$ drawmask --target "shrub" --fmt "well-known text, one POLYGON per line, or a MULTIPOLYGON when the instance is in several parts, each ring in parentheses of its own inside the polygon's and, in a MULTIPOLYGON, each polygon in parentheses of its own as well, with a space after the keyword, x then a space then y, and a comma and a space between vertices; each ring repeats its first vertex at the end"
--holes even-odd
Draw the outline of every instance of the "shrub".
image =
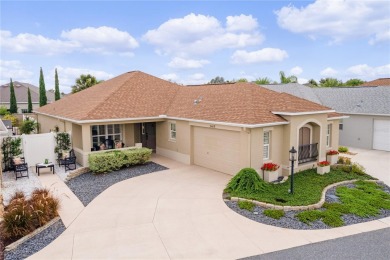
POLYGON ((39 127, 37 122, 28 118, 27 119, 23 121, 20 125, 20 130, 22 134, 29 134, 37 132, 37 131, 39 127))
POLYGON ((238 201, 238 204, 239 208, 244 209, 245 209, 252 212, 255 206, 256 205, 252 202, 248 201, 238 201))
POLYGON ((309 225, 313 222, 320 219, 322 216, 322 212, 318 210, 306 210, 308 211, 303 211, 297 214, 296 215, 297 218, 302 222, 309 225))
POLYGON ((338 161, 337 163, 339 164, 343 164, 350 165, 351 163, 351 159, 347 157, 339 156, 338 161))
POLYGON ((260 178, 256 171, 252 168, 243 168, 240 172, 235 175, 226 186, 225 192, 243 192, 248 194, 250 193, 262 191, 264 190, 266 185, 264 181, 260 178))
POLYGON ((331 150, 327 152, 326 155, 330 155, 328 156, 333 155, 338 155, 339 153, 339 152, 335 150, 331 150))
POLYGON ((89 169, 95 173, 104 173, 109 172, 120 169, 125 166, 140 164, 144 164, 145 162, 149 161, 151 156, 152 150, 147 148, 133 149, 110 151, 102 153, 94 153, 90 154, 88 159, 89 163, 89 169))
POLYGON ((59 207, 59 200, 51 195, 48 189, 37 189, 33 191, 31 199, 27 200, 22 192, 15 192, 9 204, 5 209, 3 216, 4 219, 1 225, 1 228, 6 239, 15 240, 28 234, 37 228, 45 224, 58 215, 57 211, 59 207))
POLYGON ((280 166, 276 164, 272 163, 264 163, 262 167, 261 166, 261 170, 268 171, 276 171, 280 166))
POLYGON ((7 114, 9 114, 9 113, 6 106, 0 106, 0 115, 3 116, 7 114))
POLYGON ((285 212, 282 210, 275 210, 271 209, 268 209, 264 210, 263 214, 269 217, 276 219, 278 219, 278 220, 285 215, 285 212))
POLYGON ((322 162, 318 162, 317 165, 320 167, 329 166, 330 164, 330 162, 326 161, 320 161, 322 162))
POLYGON ((12 126, 17 126, 19 125, 19 121, 17 117, 11 114, 7 114, 5 115, 4 115, 2 119, 5 120, 11 120, 12 126))
POLYGON ((366 174, 365 169, 363 166, 357 163, 353 163, 351 169, 352 172, 362 175, 366 174))
POLYGON ((340 146, 338 149, 339 152, 342 153, 347 153, 349 151, 347 147, 343 146, 340 146))

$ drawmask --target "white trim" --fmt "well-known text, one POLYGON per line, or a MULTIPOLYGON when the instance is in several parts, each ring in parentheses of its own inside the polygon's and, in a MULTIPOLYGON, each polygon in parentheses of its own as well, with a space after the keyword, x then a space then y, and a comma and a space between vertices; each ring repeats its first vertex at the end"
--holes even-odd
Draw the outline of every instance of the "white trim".
POLYGON ((336 117, 331 117, 327 118, 328 122, 329 120, 344 119, 349 118, 349 116, 340 116, 336 117))
POLYGON ((376 116, 389 116, 390 118, 390 114, 383 114, 367 113, 358 113, 342 112, 338 112, 340 113, 354 115, 361 115, 376 116))
POLYGON ((176 126, 177 127, 176 121, 168 121, 168 128, 169 126, 168 133, 169 131, 168 141, 175 142, 176 142, 177 132, 176 126), (172 125, 175 125, 175 129, 173 132, 172 128, 172 125), (172 133, 174 132, 175 134, 175 138, 172 137, 172 133))
POLYGON ((324 111, 319 111, 303 112, 282 112, 270 111, 274 114, 283 115, 293 116, 300 115, 306 115, 319 114, 328 113, 337 112, 334 110, 322 110, 324 111))
POLYGON ((160 120, 165 119, 180 120, 194 122, 210 124, 216 124, 230 126, 241 127, 254 128, 270 126, 283 125, 290 124, 290 122, 276 122, 272 123, 254 124, 245 124, 214 121, 201 120, 193 119, 176 117, 172 117, 164 115, 161 115, 157 117, 132 118, 111 119, 89 120, 75 120, 63 117, 55 116, 49 114, 38 112, 34 113, 67 121, 78 124, 97 123, 110 124, 110 122, 132 121, 153 120, 160 120))
POLYGON ((263 160, 270 160, 270 151, 271 135, 271 131, 263 131, 263 160), (266 144, 264 143, 265 135, 267 132, 268 134, 268 144, 266 144), (264 149, 266 146, 267 148, 267 155, 269 156, 265 157, 264 150, 264 149))

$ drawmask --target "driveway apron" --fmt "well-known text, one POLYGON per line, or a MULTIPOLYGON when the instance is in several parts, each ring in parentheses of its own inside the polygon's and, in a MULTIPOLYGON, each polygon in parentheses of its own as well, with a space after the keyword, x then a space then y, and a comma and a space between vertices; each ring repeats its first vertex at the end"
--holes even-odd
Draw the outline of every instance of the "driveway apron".
POLYGON ((157 172, 123 181, 112 186, 90 203, 71 224, 64 233, 48 246, 31 257, 31 259, 80 259, 115 258, 182 259, 234 259, 271 252, 307 244, 388 227, 390 226, 390 218, 335 229, 306 231, 285 229, 261 224, 245 218, 230 210, 225 204, 222 198, 222 191, 231 176, 196 166, 183 165, 161 157, 155 157, 154 161, 171 168, 168 170, 157 172))

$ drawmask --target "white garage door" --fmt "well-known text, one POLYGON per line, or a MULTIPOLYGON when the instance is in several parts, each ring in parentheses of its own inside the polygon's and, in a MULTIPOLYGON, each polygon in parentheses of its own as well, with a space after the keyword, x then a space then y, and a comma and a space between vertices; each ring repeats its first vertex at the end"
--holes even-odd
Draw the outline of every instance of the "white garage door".
POLYGON ((390 151, 390 120, 374 120, 374 124, 373 145, 373 149, 379 150, 390 151))
POLYGON ((206 128, 198 127, 194 127, 194 164, 218 171, 234 175, 240 170, 240 132, 206 128))

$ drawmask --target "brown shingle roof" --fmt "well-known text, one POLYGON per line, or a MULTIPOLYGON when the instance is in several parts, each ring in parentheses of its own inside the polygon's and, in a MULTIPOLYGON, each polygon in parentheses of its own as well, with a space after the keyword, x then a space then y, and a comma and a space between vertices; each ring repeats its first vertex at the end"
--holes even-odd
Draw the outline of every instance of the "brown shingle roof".
POLYGON ((360 85, 362 87, 368 87, 385 86, 390 86, 390 78, 380 78, 375 80, 367 82, 366 82, 360 85))
MULTIPOLYGON (((30 89, 32 103, 39 103, 39 88, 31 84, 17 81, 14 81, 13 84, 17 103, 27 103, 28 101, 28 97, 27 93, 29 87, 30 89)), ((2 103, 9 103, 10 101, 10 94, 9 83, 5 84, 0 86, 0 95, 1 99, 0 99, 2 103)), ((54 101, 54 93, 47 91, 46 93, 48 102, 50 102, 54 101)))
POLYGON ((288 94, 275 92, 251 83, 243 83, 212 85, 188 86, 181 86, 138 71, 126 73, 75 94, 70 95, 52 104, 39 108, 36 112, 77 120, 93 120, 156 117, 163 115, 179 118, 245 124, 256 124, 286 122, 281 116, 273 114, 272 112, 288 112, 293 113, 331 110, 326 107, 288 94))

